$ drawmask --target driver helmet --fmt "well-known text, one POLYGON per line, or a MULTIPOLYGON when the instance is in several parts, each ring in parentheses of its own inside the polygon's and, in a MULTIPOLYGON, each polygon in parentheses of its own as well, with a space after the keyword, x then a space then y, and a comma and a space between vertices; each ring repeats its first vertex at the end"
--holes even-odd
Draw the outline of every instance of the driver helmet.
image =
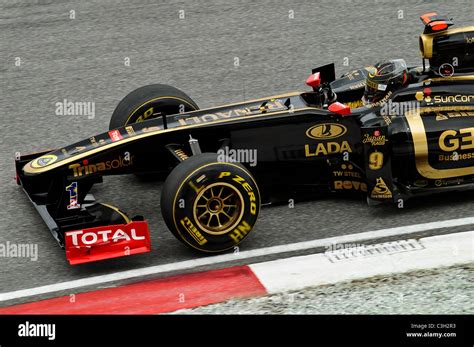
POLYGON ((406 63, 404 59, 395 59, 393 60, 385 61, 377 63, 375 66, 368 68, 368 74, 366 80, 366 85, 363 98, 364 104, 371 104, 379 102, 387 96, 391 95, 392 93, 407 84, 408 76, 407 78, 408 71, 406 63))

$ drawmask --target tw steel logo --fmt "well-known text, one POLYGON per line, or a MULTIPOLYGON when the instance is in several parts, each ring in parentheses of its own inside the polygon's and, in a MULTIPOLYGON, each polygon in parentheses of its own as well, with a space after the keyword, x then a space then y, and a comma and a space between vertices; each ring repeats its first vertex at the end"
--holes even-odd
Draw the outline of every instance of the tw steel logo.
POLYGON ((135 229, 133 227, 128 233, 121 229, 113 230, 111 229, 92 232, 84 232, 84 230, 81 230, 66 232, 66 236, 70 239, 72 246, 88 246, 93 245, 99 243, 114 242, 115 243, 123 240, 125 241, 138 240, 145 240, 146 236, 138 236, 135 229))
POLYGON ((323 124, 319 124, 314 126, 310 128, 306 131, 306 135, 310 138, 320 140, 325 140, 334 139, 344 135, 347 131, 346 127, 340 124, 334 123, 325 123, 323 124))

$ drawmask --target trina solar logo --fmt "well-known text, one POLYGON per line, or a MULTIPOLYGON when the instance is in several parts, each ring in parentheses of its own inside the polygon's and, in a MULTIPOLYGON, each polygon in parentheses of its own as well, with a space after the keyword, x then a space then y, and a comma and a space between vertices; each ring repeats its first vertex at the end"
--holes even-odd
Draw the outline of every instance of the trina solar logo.
POLYGON ((130 156, 129 158, 120 156, 118 158, 108 161, 91 164, 89 164, 87 159, 83 160, 82 165, 81 163, 77 163, 69 165, 69 169, 73 170, 74 177, 78 177, 95 173, 101 171, 105 171, 127 167, 133 164, 133 160, 134 156, 130 156))

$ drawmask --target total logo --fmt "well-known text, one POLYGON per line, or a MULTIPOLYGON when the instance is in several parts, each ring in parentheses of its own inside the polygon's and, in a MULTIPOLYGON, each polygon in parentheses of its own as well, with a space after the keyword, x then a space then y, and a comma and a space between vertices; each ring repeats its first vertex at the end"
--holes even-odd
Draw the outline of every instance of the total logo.
POLYGON ((106 171, 123 168, 128 166, 133 165, 134 156, 132 156, 127 153, 124 157, 120 156, 118 158, 108 161, 91 164, 90 165, 87 159, 83 160, 82 163, 77 163, 69 165, 69 169, 73 170, 74 177, 78 177, 95 173, 102 171, 106 171))
POLYGON ((132 228, 129 233, 129 234, 122 229, 112 230, 113 229, 85 232, 82 230, 72 231, 66 232, 66 236, 70 239, 72 246, 76 246, 91 245, 98 243, 105 243, 110 241, 115 243, 122 240, 126 241, 137 240, 145 240, 146 236, 138 236, 136 230, 137 229, 132 228))

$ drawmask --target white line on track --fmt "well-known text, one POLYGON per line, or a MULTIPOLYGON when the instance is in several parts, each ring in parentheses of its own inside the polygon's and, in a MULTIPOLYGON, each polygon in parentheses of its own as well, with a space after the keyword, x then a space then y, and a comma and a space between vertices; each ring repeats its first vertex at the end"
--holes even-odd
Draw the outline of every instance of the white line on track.
POLYGON ((146 276, 175 271, 187 270, 203 266, 216 264, 268 255, 272 255, 296 251, 307 250, 315 248, 324 247, 333 244, 352 243, 393 236, 401 236, 417 232, 421 232, 430 230, 468 225, 474 224, 474 217, 463 218, 404 226, 357 233, 316 240, 299 242, 290 244, 268 247, 240 252, 178 262, 118 272, 110 274, 83 278, 54 284, 8 292, 0 294, 0 302, 21 298, 67 290, 71 290, 82 287, 90 286, 146 276))
MULTIPOLYGON (((269 293, 299 290, 307 287, 324 285, 379 276, 451 266, 470 263, 474 261, 474 230, 456 233, 425 237, 418 241, 410 240, 421 246, 402 251, 389 246, 385 252, 374 252, 374 254, 364 254, 351 258, 346 258, 341 261, 332 262, 325 254, 321 253, 282 259, 248 265, 269 293)), ((393 242, 384 245, 393 244, 393 242)))

